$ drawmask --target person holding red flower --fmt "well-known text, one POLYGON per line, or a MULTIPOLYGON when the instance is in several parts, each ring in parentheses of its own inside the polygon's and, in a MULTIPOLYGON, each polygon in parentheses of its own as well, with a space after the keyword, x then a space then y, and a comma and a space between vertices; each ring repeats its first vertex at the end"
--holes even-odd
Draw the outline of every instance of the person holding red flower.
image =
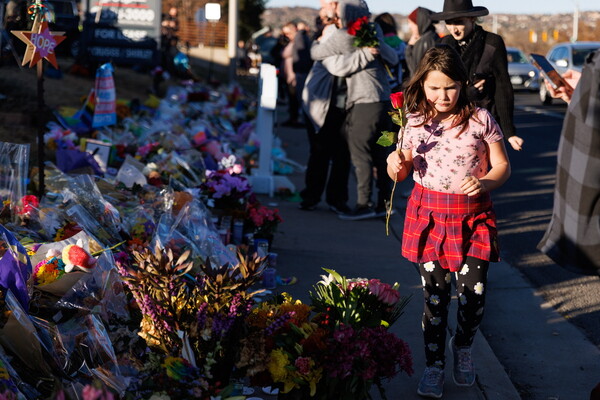
POLYGON ((426 368, 418 387, 418 394, 427 397, 442 398, 444 379, 446 327, 448 323, 448 307, 450 303, 452 272, 455 276, 458 298, 457 329, 449 344, 454 357, 453 378, 458 387, 474 385, 475 375, 471 353, 471 345, 483 316, 487 289, 487 273, 490 262, 499 261, 496 222, 490 192, 503 184, 510 177, 510 167, 501 129, 485 108, 476 107, 467 97, 468 75, 458 53, 445 44, 427 50, 404 93, 407 122, 398 142, 398 150, 391 153, 387 160, 389 176, 395 181, 405 180, 412 168, 415 184, 407 205, 402 242, 402 255, 419 266, 424 290, 424 311, 422 320, 426 360, 426 368))
POLYGON ((347 112, 346 133, 352 164, 354 165, 357 184, 357 201, 355 209, 350 213, 340 214, 340 219, 357 220, 385 215, 386 203, 391 193, 391 183, 386 177, 386 168, 385 159, 390 150, 376 144, 380 131, 393 129, 388 112, 390 108, 388 99, 391 91, 385 64, 394 65, 398 63, 398 55, 385 41, 380 26, 369 21, 370 14, 367 4, 362 0, 340 0, 337 7, 339 29, 331 34, 327 40, 313 43, 310 56, 316 61, 321 61, 325 67, 332 75, 346 78, 347 96, 345 100, 345 108, 347 112), (378 189, 377 200, 373 203, 372 188, 374 180, 378 189))

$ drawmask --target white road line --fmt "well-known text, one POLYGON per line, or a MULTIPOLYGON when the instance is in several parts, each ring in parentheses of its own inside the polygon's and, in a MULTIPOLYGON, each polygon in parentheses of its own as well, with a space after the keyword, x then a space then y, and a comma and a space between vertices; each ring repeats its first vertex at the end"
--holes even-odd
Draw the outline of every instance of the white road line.
POLYGON ((560 119, 564 119, 564 114, 549 111, 539 108, 528 106, 515 106, 515 109, 522 111, 538 114, 544 115, 560 119))

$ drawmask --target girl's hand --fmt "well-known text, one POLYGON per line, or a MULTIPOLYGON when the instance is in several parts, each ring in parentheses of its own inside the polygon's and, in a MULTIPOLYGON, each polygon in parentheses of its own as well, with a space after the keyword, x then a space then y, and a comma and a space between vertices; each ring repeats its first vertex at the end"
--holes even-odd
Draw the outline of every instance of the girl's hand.
POLYGON ((515 135, 508 138, 508 142, 510 143, 512 148, 517 151, 521 151, 524 141, 521 137, 515 135))
POLYGON ((403 163, 405 160, 405 158, 401 151, 397 150, 389 154, 386 161, 387 161, 388 169, 392 171, 394 174, 398 174, 403 168, 403 163))
POLYGON ((460 186, 460 187, 464 194, 467 194, 468 196, 472 196, 487 192, 487 188, 485 187, 484 183, 477 178, 472 176, 469 176, 464 178, 460 186))

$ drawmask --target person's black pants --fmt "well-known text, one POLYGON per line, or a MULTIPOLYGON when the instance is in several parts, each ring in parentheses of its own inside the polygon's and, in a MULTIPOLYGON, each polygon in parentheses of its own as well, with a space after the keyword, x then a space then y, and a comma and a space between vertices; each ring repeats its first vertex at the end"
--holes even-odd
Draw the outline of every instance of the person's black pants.
POLYGON ((382 132, 397 129, 393 124, 388 113, 390 106, 389 102, 378 102, 374 103, 355 104, 349 112, 349 117, 347 135, 352 164, 354 165, 357 183, 357 206, 365 206, 371 203, 373 181, 375 178, 378 191, 378 196, 376 206, 380 208, 385 206, 385 201, 390 200, 392 182, 387 173, 387 157, 392 150, 392 146, 386 148, 376 143, 382 132))
MULTIPOLYGON (((451 299, 451 271, 443 268, 435 261, 419 264, 419 269, 422 279, 424 294, 424 309, 422 321, 427 366, 436 366, 443 369, 445 365, 446 330, 448 322, 448 311, 451 299)), ((461 270, 455 273, 458 302, 457 319, 457 327, 454 342, 457 347, 470 346, 483 318, 487 288, 487 275, 490 262, 468 256, 464 262, 461 270)))
POLYGON ((298 123, 299 119, 299 108, 300 104, 298 100, 297 90, 296 86, 291 84, 287 84, 288 104, 288 113, 289 115, 288 122, 293 123, 298 123))
POLYGON ((307 128, 310 150, 305 177, 305 188, 300 194, 305 204, 314 205, 320 202, 322 194, 326 190, 326 202, 331 205, 336 206, 346 205, 348 198, 348 183, 350 167, 350 157, 347 143, 344 132, 345 122, 345 111, 331 106, 321 131, 317 132, 307 116, 307 128))

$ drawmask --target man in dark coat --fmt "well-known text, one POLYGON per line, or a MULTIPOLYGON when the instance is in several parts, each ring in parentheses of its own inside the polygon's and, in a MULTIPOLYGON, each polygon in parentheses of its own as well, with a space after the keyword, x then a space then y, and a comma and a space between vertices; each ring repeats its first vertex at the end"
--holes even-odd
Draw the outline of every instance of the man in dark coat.
POLYGON ((483 30, 481 26, 476 24, 476 17, 484 16, 489 14, 488 9, 480 6, 474 7, 471 0, 445 0, 442 12, 430 15, 433 21, 444 21, 450 34, 441 39, 441 43, 448 44, 459 52, 469 74, 470 82, 467 92, 469 99, 475 102, 478 106, 488 109, 499 124, 505 136, 514 150, 522 150, 523 139, 517 136, 513 122, 514 102, 514 95, 508 72, 508 65, 506 48, 503 40, 499 35, 483 30))

